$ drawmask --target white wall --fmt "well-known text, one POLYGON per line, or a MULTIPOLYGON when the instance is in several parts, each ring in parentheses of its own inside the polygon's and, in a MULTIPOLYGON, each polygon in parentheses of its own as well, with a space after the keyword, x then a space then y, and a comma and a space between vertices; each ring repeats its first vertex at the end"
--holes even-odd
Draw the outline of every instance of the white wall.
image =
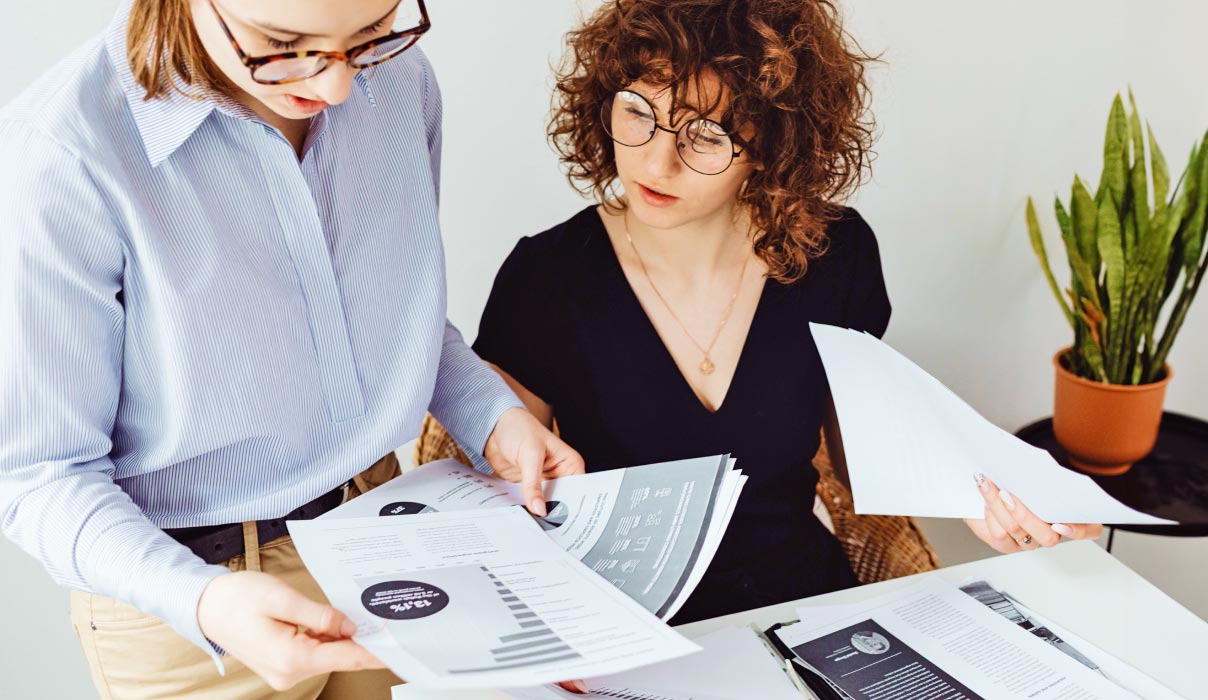
MULTIPOLYGON (((1208 7, 1174 0, 1153 4, 1149 14, 1124 1, 1026 2, 861 0, 847 3, 850 27, 870 52, 883 52, 885 63, 874 68, 874 108, 881 130, 873 176, 854 202, 879 234, 894 313, 887 339, 944 381, 995 422, 1012 430, 1048 413, 1051 402, 1051 357, 1071 336, 1028 243, 1023 217, 1025 197, 1037 198, 1055 266, 1062 260, 1050 203, 1055 192, 1067 200, 1074 171, 1096 183, 1101 163, 1103 130, 1112 95, 1131 84, 1173 168, 1181 170, 1192 142, 1208 128, 1208 85, 1194 67, 1208 65, 1208 49, 1195 28, 1208 17, 1208 7)), ((475 14, 478 24, 461 23, 462 42, 433 41, 427 46, 445 89, 446 135, 443 220, 449 249, 451 318, 472 338, 495 271, 517 236, 537 233, 584 206, 562 178, 543 136, 550 81, 542 66, 553 57, 563 21, 575 16, 568 1, 527 2, 526 18, 538 24, 521 36, 499 30, 515 12, 509 3, 484 3, 475 14), (488 139, 481 125, 489 114, 493 139, 506 132, 514 144, 507 153, 487 159, 479 145, 488 139)), ((1208 416, 1208 365, 1192 361, 1208 347, 1208 302, 1195 305, 1171 357, 1175 372, 1168 401, 1170 409, 1208 416)))
MULTIPOLYGON (((55 587, 39 565, 0 535, 0 619, 6 632, 0 640, 0 698, 89 698, 96 697, 68 616, 68 593, 55 587)), ((8 3, 5 8, 7 31, 5 41, 0 44, 0 104, 6 103, 37 76, 39 72, 100 31, 114 11, 117 0, 75 0, 69 7, 64 3, 8 3)), ((0 153, 0 166, 13 167, 3 160, 0 153)))
MULTIPOLYGON (((1202 40, 1208 6, 1176 0, 1091 0, 992 2, 985 0, 861 0, 847 3, 850 27, 871 52, 883 51, 886 64, 875 69, 875 108, 882 132, 873 178, 855 202, 879 235, 895 314, 887 338, 1000 425, 1012 430, 1050 412, 1052 378, 1049 358, 1070 336, 1027 243, 1022 207, 1028 193, 1042 202, 1043 223, 1055 234, 1048 206, 1054 192, 1067 197, 1073 172, 1097 181, 1104 123, 1113 93, 1131 84, 1173 168, 1181 168, 1193 140, 1208 127, 1208 45, 1202 40)), ((449 269, 451 317, 472 340, 496 268, 520 235, 532 234, 563 220, 584 204, 564 181, 543 136, 549 101, 549 64, 559 56, 561 36, 580 12, 573 0, 530 0, 519 4, 482 0, 429 0, 436 28, 423 42, 442 81, 446 108, 443 210, 449 269)), ((7 697, 91 697, 82 661, 67 624, 65 594, 53 588, 34 562, 0 539, 0 606, 7 633, 0 645, 0 695, 7 697)), ((29 56, 58 57, 103 27, 116 0, 73 0, 69 3, 14 3, 7 16, 8 38, 0 47, 0 104, 34 78, 11 67, 34 65, 29 56)), ((1204 545, 1137 537, 1127 540, 1128 562, 1204 615, 1204 545), (1176 561, 1199 560, 1175 578, 1176 561)), ((1194 307, 1171 359, 1176 372, 1168 402, 1170 409, 1208 417, 1208 364, 1198 360, 1208 349, 1208 299, 1194 307)), ((928 523, 947 559, 954 561, 986 553, 948 523, 928 523)), ((1050 251, 1060 242, 1050 234, 1050 251)))
MULTIPOLYGON (((1055 192, 1067 201, 1074 171, 1096 183, 1101 165, 1103 130, 1112 94, 1131 84, 1173 167, 1182 168, 1193 141, 1208 125, 1208 86, 1190 77, 1189 66, 1204 66, 1208 48, 1189 32, 1208 15, 1202 4, 1172 2, 1145 6, 1124 2, 868 2, 851 3, 853 28, 876 50, 885 49, 888 66, 879 72, 875 106, 883 129, 874 181, 859 195, 858 204, 879 233, 895 315, 887 338, 943 380, 1000 426, 1013 429, 1047 413, 1051 404, 1051 355, 1071 337, 1027 241, 1023 214, 1026 195, 1038 199, 1052 260, 1063 260, 1050 205, 1055 192)), ((1208 365, 1193 362, 1208 346, 1208 303, 1194 308, 1171 359, 1176 377, 1170 388, 1170 408, 1208 415, 1208 365)))

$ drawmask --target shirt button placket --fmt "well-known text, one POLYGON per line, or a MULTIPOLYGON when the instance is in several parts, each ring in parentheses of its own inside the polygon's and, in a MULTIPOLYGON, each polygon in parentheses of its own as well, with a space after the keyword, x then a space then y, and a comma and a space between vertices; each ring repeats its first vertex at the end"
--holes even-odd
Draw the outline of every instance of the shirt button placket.
POLYGON ((365 406, 351 345, 346 315, 331 256, 316 203, 293 149, 284 139, 277 135, 278 144, 271 157, 262 158, 261 162, 281 227, 283 240, 297 273, 312 339, 317 356, 320 380, 333 421, 338 422, 358 417, 364 413, 365 406))

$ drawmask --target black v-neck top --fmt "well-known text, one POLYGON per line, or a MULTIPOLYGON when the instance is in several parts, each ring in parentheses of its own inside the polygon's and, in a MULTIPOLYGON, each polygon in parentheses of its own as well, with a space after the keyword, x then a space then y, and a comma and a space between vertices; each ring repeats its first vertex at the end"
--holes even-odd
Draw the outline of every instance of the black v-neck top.
POLYGON ((591 471, 725 453, 732 454, 749 479, 717 555, 697 590, 673 621, 688 622, 832 591, 857 583, 838 542, 811 512, 818 475, 811 462, 818 448, 827 381, 808 323, 819 322, 884 335, 890 312, 875 235, 857 212, 849 209, 829 227, 829 251, 811 263, 804 278, 788 286, 768 279, 757 307, 727 395, 715 413, 705 408, 687 383, 629 284, 594 205, 546 232, 520 240, 499 271, 482 319, 474 349, 552 406, 563 439, 581 453, 591 471))

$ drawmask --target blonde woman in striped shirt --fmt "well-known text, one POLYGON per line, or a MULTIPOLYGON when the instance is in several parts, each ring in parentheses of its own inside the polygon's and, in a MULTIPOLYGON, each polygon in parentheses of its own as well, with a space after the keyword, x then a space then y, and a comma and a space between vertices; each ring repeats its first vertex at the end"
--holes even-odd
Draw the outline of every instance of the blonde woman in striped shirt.
POLYGON ((437 219, 442 104, 430 65, 414 44, 431 24, 420 0, 134 0, 120 9, 108 31, 53 68, 0 114, 0 328, 0 521, 7 536, 42 562, 56 582, 74 589, 71 614, 99 691, 104 698, 383 698, 395 678, 387 673, 340 673, 382 666, 352 640, 353 623, 326 603, 284 532, 283 519, 318 515, 398 470, 391 451, 414 437, 429 408, 484 468, 524 483, 533 510, 543 514, 540 480, 583 471, 582 459, 541 425, 446 322, 443 259, 437 219))

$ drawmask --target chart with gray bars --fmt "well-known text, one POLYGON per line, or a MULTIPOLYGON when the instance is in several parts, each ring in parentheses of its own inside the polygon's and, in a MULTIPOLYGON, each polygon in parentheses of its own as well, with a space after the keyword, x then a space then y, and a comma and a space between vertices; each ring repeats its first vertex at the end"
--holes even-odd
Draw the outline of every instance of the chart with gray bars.
POLYGON ((495 664, 488 667, 449 670, 454 674, 479 673, 486 671, 513 669, 578 658, 581 656, 565 642, 534 612, 524 603, 487 567, 481 565, 480 570, 492 581, 496 595, 515 619, 518 631, 499 636, 500 646, 490 650, 495 664))

